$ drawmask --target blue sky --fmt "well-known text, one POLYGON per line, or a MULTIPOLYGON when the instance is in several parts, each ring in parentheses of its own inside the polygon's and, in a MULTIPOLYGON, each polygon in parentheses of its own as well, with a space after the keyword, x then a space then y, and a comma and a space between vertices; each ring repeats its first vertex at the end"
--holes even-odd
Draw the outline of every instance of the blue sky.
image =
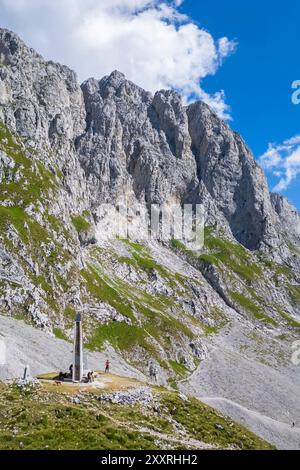
MULTIPOLYGON (((214 36, 226 36, 239 42, 235 52, 229 57, 215 75, 204 78, 203 85, 206 90, 212 92, 221 88, 225 90, 227 103, 230 105, 232 118, 231 126, 241 134, 257 157, 265 152, 269 143, 280 143, 300 133, 300 105, 294 105, 291 100, 291 83, 300 78, 299 32, 300 28, 300 2, 291 0, 282 1, 276 0, 269 1, 259 0, 246 1, 228 0, 200 1, 186 0, 180 8, 214 36)), ((300 211, 300 175, 281 193, 288 196, 300 211)), ((279 180, 267 172, 271 190, 279 180)))
POLYGON ((292 82, 300 79, 300 55, 298 49, 299 38, 300 2, 295 0, 254 0, 250 1, 224 0, 8 0, 0 0, 0 24, 15 31, 31 46, 46 57, 66 64, 76 70, 81 81, 93 76, 100 78, 115 69, 122 71, 130 79, 151 92, 167 87, 177 89, 187 101, 192 97, 205 100, 223 117, 231 116, 230 125, 241 134, 266 172, 270 186, 285 195, 300 209, 300 131, 299 127, 300 105, 292 104, 292 82))

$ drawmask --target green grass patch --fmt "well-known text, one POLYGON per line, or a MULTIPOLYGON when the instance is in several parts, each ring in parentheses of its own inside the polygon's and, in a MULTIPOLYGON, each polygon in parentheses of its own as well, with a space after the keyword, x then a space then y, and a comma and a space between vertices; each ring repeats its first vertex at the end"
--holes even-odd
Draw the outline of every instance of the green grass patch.
POLYGON ((39 255, 36 249, 40 247, 41 243, 51 241, 50 235, 45 228, 41 226, 38 222, 32 219, 25 213, 23 209, 17 206, 6 207, 0 205, 0 226, 1 230, 5 233, 9 224, 13 225, 18 233, 19 236, 23 243, 30 247, 33 253, 38 257, 39 255))
POLYGON ((123 243, 134 250, 135 251, 139 253, 147 252, 147 250, 145 246, 136 242, 134 242, 127 238, 120 238, 120 239, 122 242, 123 243))
POLYGON ((206 336, 212 335, 213 334, 217 334, 219 332, 220 328, 220 326, 214 325, 209 325, 203 324, 203 328, 206 336))
POLYGON ((138 405, 128 406, 99 402, 93 395, 81 397, 81 403, 76 405, 70 403, 68 396, 58 390, 54 393, 42 388, 29 392, 21 391, 17 387, 0 384, 0 450, 18 450, 22 447, 26 450, 108 450, 152 450, 169 448, 174 449, 184 449, 186 445, 183 441, 182 435, 173 430, 182 426, 186 440, 194 439, 226 449, 230 446, 235 448, 265 450, 272 449, 273 447, 243 427, 192 397, 182 401, 177 392, 170 392, 165 389, 156 387, 154 391, 160 399, 162 411, 159 415, 152 410, 138 405), (161 434, 161 436, 151 435, 148 429, 161 434))
POLYGON ((43 200, 47 196, 50 189, 55 189, 56 183, 53 173, 43 165, 40 161, 36 160, 34 152, 29 150, 24 144, 21 139, 14 135, 5 127, 3 123, 0 123, 0 148, 10 159, 14 164, 13 168, 7 167, 3 168, 6 178, 0 184, 0 201, 8 199, 20 207, 24 208, 30 204, 43 200))
POLYGON ((299 303, 300 301, 300 286, 298 285, 290 285, 289 288, 290 297, 294 303, 299 303))
POLYGON ((288 243, 288 244, 290 251, 294 254, 298 256, 300 256, 300 250, 296 245, 291 242, 288 243))
POLYGON ((85 279, 87 288, 92 295, 102 301, 107 303, 117 310, 118 312, 127 317, 132 318, 134 317, 132 307, 126 298, 122 298, 117 289, 113 287, 108 283, 108 279, 102 274, 97 271, 96 268, 89 264, 88 269, 86 269, 81 271, 81 276, 85 279))
POLYGON ((265 323, 269 324, 273 326, 277 326, 277 322, 272 318, 266 315, 263 311, 261 307, 256 304, 250 299, 242 294, 238 292, 232 291, 234 290, 229 290, 229 294, 232 300, 235 302, 246 311, 251 314, 257 319, 265 323))
POLYGON ((225 239, 220 238, 213 234, 212 230, 206 232, 205 239, 205 247, 210 250, 210 256, 213 255, 214 259, 216 259, 240 277, 250 283, 263 274, 259 265, 252 262, 250 256, 245 248, 241 245, 225 239))
POLYGON ((250 283, 263 274, 259 265, 252 262, 249 254, 243 246, 215 235, 213 229, 207 226, 205 230, 204 245, 205 252, 200 255, 186 248, 186 246, 181 242, 177 240, 171 240, 171 246, 193 260, 193 264, 198 260, 207 264, 215 266, 219 268, 223 265, 247 282, 250 283))
POLYGON ((182 400, 174 393, 169 393, 163 399, 163 403, 167 408, 172 418, 183 426, 194 438, 206 443, 211 443, 219 446, 222 448, 232 445, 244 450, 255 449, 272 449, 271 445, 259 438, 244 427, 223 416, 208 406, 200 402, 194 398, 190 398, 186 401, 182 400))
POLYGON ((71 219, 73 225, 78 233, 85 231, 87 231, 90 229, 91 225, 85 218, 79 215, 75 216, 72 216, 71 219))
POLYGON ((157 353, 155 349, 147 339, 147 334, 144 328, 134 325, 129 325, 125 322, 109 322, 111 323, 95 328, 92 335, 86 344, 86 347, 93 350, 102 350, 105 342, 109 342, 113 347, 123 351, 128 351, 138 346, 144 349, 156 357, 157 353))
MULTIPOLYGON (((102 414, 100 405, 94 400, 96 408, 92 410, 82 405, 74 405, 59 402, 59 398, 53 393, 48 401, 43 400, 44 395, 40 392, 39 398, 35 399, 32 394, 28 395, 10 389, 6 390, 1 387, 2 396, 0 402, 0 450, 19 450, 21 441, 24 449, 29 450, 47 449, 56 450, 94 450, 109 449, 113 450, 148 449, 158 449, 154 437, 140 432, 131 425, 129 430, 122 422, 130 424, 130 420, 118 415, 117 410, 111 410, 112 420, 102 414), (18 430, 16 436, 11 432, 13 428, 18 430), (113 418, 119 418, 121 424, 116 423, 113 418)), ((136 414, 140 413, 140 420, 146 420, 141 411, 136 410, 136 414)), ((106 406, 108 413, 111 406, 106 406)))
POLYGON ((220 264, 220 260, 215 256, 207 253, 203 253, 205 254, 200 255, 198 259, 201 261, 210 265, 219 266, 220 264))
POLYGON ((61 339, 66 341, 70 341, 69 340, 62 330, 60 328, 54 327, 53 330, 53 332, 56 338, 61 339))
POLYGON ((173 239, 170 242, 170 246, 176 250, 193 258, 197 257, 196 253, 186 247, 184 243, 179 240, 173 239))
POLYGON ((287 323, 290 326, 294 328, 300 328, 300 322, 299 322, 292 317, 283 310, 282 308, 278 307, 277 310, 278 312, 281 316, 287 323))
POLYGON ((67 305, 64 311, 64 317, 72 321, 75 321, 76 313, 75 308, 71 305, 67 305))
POLYGON ((122 239, 122 242, 127 245, 130 249, 131 253, 131 257, 125 256, 118 257, 118 261, 121 263, 125 263, 134 267, 135 269, 145 271, 150 275, 155 272, 167 282, 170 287, 180 290, 184 289, 184 282, 182 277, 177 273, 173 273, 163 266, 155 261, 152 257, 147 247, 143 245, 139 244, 128 239, 122 239))
POLYGON ((169 363, 171 367, 177 376, 181 377, 185 377, 186 375, 190 373, 189 369, 188 369, 180 362, 169 360, 169 363))

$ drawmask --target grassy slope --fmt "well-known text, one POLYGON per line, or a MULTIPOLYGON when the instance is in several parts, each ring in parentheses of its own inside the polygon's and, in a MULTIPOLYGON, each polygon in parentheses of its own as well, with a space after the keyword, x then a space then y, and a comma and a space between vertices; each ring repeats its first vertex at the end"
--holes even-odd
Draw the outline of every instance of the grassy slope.
MULTIPOLYGON (((49 213, 49 206, 61 182, 58 169, 48 170, 38 159, 35 151, 27 147, 25 142, 21 138, 11 133, 0 121, 0 148, 8 157, 13 168, 4 165, 5 176, 0 183, 0 241, 9 252, 14 253, 27 276, 33 284, 43 290, 43 298, 51 310, 58 311, 57 297, 53 284, 62 292, 68 288, 68 279, 63 278, 57 268, 57 264, 65 265, 71 261, 71 256, 61 243, 55 240, 54 234, 59 234, 67 240, 72 242, 71 237, 59 219, 49 213), (42 204, 44 211, 42 218, 43 222, 38 222, 36 218, 27 212, 29 206, 33 212, 39 213, 38 204, 42 204), (18 238, 18 243, 13 242, 8 236, 8 228, 13 228, 18 238), (39 274, 33 272, 29 263, 24 260, 24 253, 29 260, 37 265, 39 274), (43 247, 48 244, 52 244, 51 253, 46 253, 43 247), (51 280, 49 275, 51 268, 53 275, 51 280)), ((20 313, 26 313, 27 304, 20 307, 20 313)))
POLYGON ((0 389, 0 449, 115 449, 155 449, 164 448, 168 445, 175 449, 187 449, 189 439, 193 439, 222 448, 231 447, 242 449, 271 449, 271 446, 243 427, 222 416, 212 409, 195 399, 182 400, 175 392, 169 392, 163 389, 155 390, 160 396, 160 412, 140 406, 126 406, 100 402, 91 394, 86 394, 81 397, 81 403, 77 405, 72 404, 68 395, 64 393, 52 392, 41 389, 27 392, 21 391, 14 386, 8 386, 1 384, 0 389), (176 424, 181 426, 184 431, 184 436, 176 434, 176 424))
MULTIPOLYGON (((185 341, 192 340, 195 336, 191 329, 191 325, 184 311, 176 303, 172 297, 164 294, 151 294, 147 292, 140 286, 133 285, 118 277, 114 272, 106 271, 105 263, 99 250, 90 249, 91 263, 80 273, 88 293, 97 300, 107 303, 129 320, 130 324, 112 321, 105 325, 94 324, 93 332, 85 345, 89 348, 95 350, 101 350, 105 341, 109 342, 116 348, 124 352, 132 351, 137 347, 158 360, 163 368, 167 368, 173 371, 173 367, 162 361, 160 347, 170 354, 174 348, 172 343, 176 341, 181 344, 183 337, 185 341)), ((133 264, 138 271, 146 272, 150 276, 155 271, 163 278, 167 284, 181 293, 185 287, 179 275, 172 273, 156 262, 144 246, 124 240, 133 257, 123 257, 117 261, 121 263, 133 264)), ((198 322, 198 329, 202 325, 198 322)))
POLYGON ((254 254, 247 250, 241 245, 225 238, 221 231, 217 232, 211 227, 205 227, 204 252, 200 255, 188 249, 179 240, 172 240, 171 245, 176 251, 185 255, 189 261, 198 268, 213 267, 220 275, 227 288, 226 294, 229 301, 235 305, 237 309, 241 309, 260 322, 276 327, 279 322, 283 322, 288 326, 298 329, 300 324, 283 311, 284 306, 274 305, 270 317, 270 302, 263 297, 270 288, 269 279, 276 287, 280 286, 285 287, 292 304, 296 304, 300 302, 299 285, 291 285, 292 271, 288 266, 283 266, 265 258, 263 254, 258 252, 254 254), (263 288, 265 293, 260 296, 256 292, 262 292, 263 288))

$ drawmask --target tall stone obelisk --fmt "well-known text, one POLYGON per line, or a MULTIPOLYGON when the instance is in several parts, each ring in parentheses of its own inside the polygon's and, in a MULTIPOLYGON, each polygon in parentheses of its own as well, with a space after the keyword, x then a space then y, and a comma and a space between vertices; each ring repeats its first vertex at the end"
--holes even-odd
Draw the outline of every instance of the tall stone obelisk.
POLYGON ((81 315, 79 312, 76 317, 74 331, 74 346, 73 357, 72 382, 78 382, 82 381, 83 375, 83 347, 82 330, 82 326, 81 315))

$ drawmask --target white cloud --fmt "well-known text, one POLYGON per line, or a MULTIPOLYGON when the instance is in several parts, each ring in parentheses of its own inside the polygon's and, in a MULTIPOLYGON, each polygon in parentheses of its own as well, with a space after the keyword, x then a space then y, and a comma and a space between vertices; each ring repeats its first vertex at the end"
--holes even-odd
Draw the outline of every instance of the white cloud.
POLYGON ((286 140, 281 144, 269 144, 267 151, 259 158, 259 162, 265 170, 270 171, 273 175, 279 179, 279 180, 273 190, 277 192, 281 192, 287 189, 292 182, 300 175, 300 134, 286 140))
POLYGON ((203 89, 200 82, 206 76, 215 74, 224 59, 234 52, 236 43, 224 37, 216 40, 206 31, 198 26, 189 18, 181 13, 178 7, 182 4, 184 0, 23 0, 0 0, 1 18, 5 25, 18 33, 33 47, 47 57, 67 64, 77 71, 81 80, 94 76, 98 78, 111 73, 114 69, 118 69, 130 79, 151 92, 164 88, 173 88, 182 93, 186 101, 199 98, 204 100, 209 104, 223 117, 229 117, 223 90, 209 96, 203 89))

